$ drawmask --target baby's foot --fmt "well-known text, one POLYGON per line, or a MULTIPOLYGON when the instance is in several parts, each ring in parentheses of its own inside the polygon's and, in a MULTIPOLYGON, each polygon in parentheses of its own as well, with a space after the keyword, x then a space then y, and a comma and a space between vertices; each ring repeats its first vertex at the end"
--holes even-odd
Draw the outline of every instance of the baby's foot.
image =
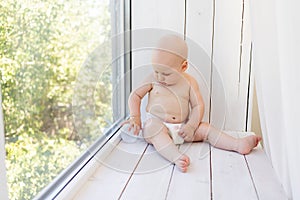
POLYGON ((177 167, 183 172, 187 172, 188 167, 190 163, 190 161, 189 157, 183 154, 183 155, 180 156, 179 159, 174 162, 177 167))
POLYGON ((244 155, 245 154, 249 154, 254 147, 256 147, 261 140, 262 138, 260 136, 252 135, 250 136, 249 136, 242 138, 238 139, 238 146, 237 150, 239 153, 244 155))

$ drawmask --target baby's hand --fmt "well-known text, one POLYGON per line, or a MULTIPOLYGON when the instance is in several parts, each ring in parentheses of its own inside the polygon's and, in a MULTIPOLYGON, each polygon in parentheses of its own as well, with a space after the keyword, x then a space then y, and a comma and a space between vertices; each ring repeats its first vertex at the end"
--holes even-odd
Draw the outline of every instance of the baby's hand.
POLYGON ((141 128, 141 120, 139 116, 133 116, 135 117, 130 117, 129 119, 124 122, 123 121, 122 127, 125 124, 129 124, 128 132, 129 131, 133 130, 134 135, 138 135, 141 128))
POLYGON ((183 124, 180 129, 178 134, 186 141, 188 142, 192 142, 194 137, 195 128, 194 128, 191 126, 187 124, 183 124))

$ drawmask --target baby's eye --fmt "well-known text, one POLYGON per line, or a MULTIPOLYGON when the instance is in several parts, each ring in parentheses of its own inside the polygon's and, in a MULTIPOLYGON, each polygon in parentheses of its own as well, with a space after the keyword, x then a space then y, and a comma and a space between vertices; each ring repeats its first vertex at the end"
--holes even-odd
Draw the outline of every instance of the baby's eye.
POLYGON ((168 76, 172 74, 169 73, 163 73, 164 76, 168 76))

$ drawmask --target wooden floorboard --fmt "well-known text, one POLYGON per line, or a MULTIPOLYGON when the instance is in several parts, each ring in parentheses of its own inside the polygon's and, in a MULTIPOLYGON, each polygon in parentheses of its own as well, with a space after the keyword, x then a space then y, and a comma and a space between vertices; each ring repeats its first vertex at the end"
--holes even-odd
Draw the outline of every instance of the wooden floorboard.
POLYGON ((265 153, 262 149, 254 149, 251 154, 247 155, 246 158, 251 174, 254 184, 258 194, 259 200, 287 200, 288 198, 285 193, 277 178, 274 170, 269 159, 267 157, 265 153), (276 190, 276 192, 273 191, 276 190))
POLYGON ((165 199, 168 189, 169 182, 173 171, 174 165, 169 162, 160 156, 155 150, 152 146, 148 146, 147 150, 140 162, 133 176, 132 176, 121 197, 121 199, 133 199, 144 200, 165 199))
POLYGON ((178 170, 174 170, 174 173, 171 180, 169 191, 167 197, 168 200, 179 199, 187 199, 191 200, 202 199, 210 199, 210 162, 209 145, 206 143, 187 143, 180 146, 180 150, 190 157, 191 163, 187 173, 183 173, 178 170))
MULTIPOLYGON (((237 199, 250 200, 257 200, 258 198, 257 192, 251 177, 251 174, 244 156, 235 152, 222 150, 212 147, 211 150, 211 158, 212 180, 212 199, 219 200, 237 199)), ((226 133, 234 137, 239 137, 240 133, 236 132, 228 132, 226 133)), ((254 133, 247 133, 242 136, 250 135, 254 133)))
POLYGON ((152 146, 143 141, 139 141, 132 144, 127 144, 121 141, 113 150, 107 158, 102 160, 96 160, 101 164, 94 174, 92 175, 73 199, 75 200, 98 199, 113 200, 117 199, 130 200, 134 199, 145 200, 158 200, 162 199, 175 200, 187 199, 191 200, 195 199, 212 200, 241 200, 270 200, 283 200, 287 199, 282 188, 277 179, 273 169, 263 150, 260 148, 254 150, 251 154, 244 156, 234 152, 212 148, 206 143, 187 143, 180 146, 180 151, 188 155, 191 159, 191 163, 187 173, 182 173, 173 165, 159 155, 152 146))
MULTIPOLYGON (((288 198, 285 193, 282 186, 277 178, 274 170, 272 166, 270 161, 260 145, 249 154, 245 156, 245 157, 255 189, 257 193, 259 200, 287 200, 288 198), (273 191, 276 190, 276 192, 273 191)), ((237 135, 240 137, 245 137, 246 135, 245 133, 241 133, 237 135)))
POLYGON ((146 142, 138 142, 133 145, 131 144, 127 144, 121 141, 115 148, 109 156, 104 160, 97 160, 103 164, 99 167, 94 175, 90 177, 88 181, 75 197, 74 200, 96 200, 103 199, 107 200, 114 199, 118 199, 121 194, 123 189, 126 185, 132 175, 132 173, 136 167, 140 160, 147 146, 146 142))
POLYGON ((239 200, 237 199, 250 200, 256 200, 258 199, 248 168, 243 155, 234 152, 226 151, 214 148, 213 147, 211 152, 212 160, 212 193, 213 199, 218 200, 230 200, 234 199, 239 200))

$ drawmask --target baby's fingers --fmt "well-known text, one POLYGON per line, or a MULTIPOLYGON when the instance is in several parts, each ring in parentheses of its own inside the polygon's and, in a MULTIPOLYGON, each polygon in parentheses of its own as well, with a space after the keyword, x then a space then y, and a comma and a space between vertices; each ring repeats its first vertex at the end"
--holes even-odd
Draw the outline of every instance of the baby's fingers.
POLYGON ((121 125, 121 126, 125 126, 126 124, 127 128, 126 126, 127 130, 128 131, 130 132, 132 129, 134 125, 135 124, 133 124, 128 120, 126 121, 124 121, 121 125))
POLYGON ((178 135, 182 137, 183 137, 184 133, 184 132, 181 128, 178 132, 178 135))
POLYGON ((121 126, 124 126, 126 124, 131 123, 129 122, 131 121, 127 120, 123 122, 122 121, 121 126))
POLYGON ((124 121, 121 125, 121 126, 128 125, 128 129, 126 130, 130 131, 132 126, 132 125, 129 120, 124 121))
POLYGON ((140 126, 136 124, 134 124, 134 128, 133 131, 134 135, 138 135, 140 130, 140 126))

